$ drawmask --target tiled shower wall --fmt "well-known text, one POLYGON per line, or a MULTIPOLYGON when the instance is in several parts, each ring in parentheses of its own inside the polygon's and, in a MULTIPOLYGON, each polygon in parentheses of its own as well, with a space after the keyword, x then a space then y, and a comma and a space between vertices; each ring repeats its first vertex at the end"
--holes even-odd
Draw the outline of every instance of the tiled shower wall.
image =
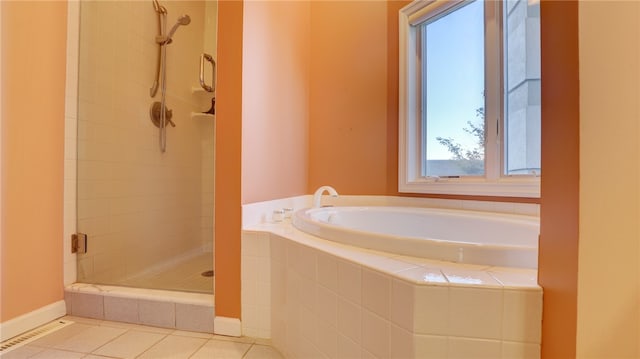
MULTIPOLYGON (((98 280, 112 282, 114 277, 126 277, 175 257, 212 249, 213 177, 213 119, 190 117, 191 112, 205 112, 210 106, 210 95, 192 93, 198 84, 199 57, 203 47, 206 13, 203 1, 163 2, 168 11, 167 28, 172 27, 179 15, 189 14, 191 23, 178 29, 167 49, 167 107, 171 109, 176 127, 167 128, 167 152, 161 154, 158 144, 158 130, 150 121, 149 110, 153 102, 160 100, 160 89, 153 100, 148 92, 155 77, 158 48, 154 41, 158 31, 158 19, 151 2, 122 1, 118 2, 82 2, 80 12, 78 90, 78 109, 76 114, 68 97, 65 207, 65 243, 75 220, 72 215, 76 182, 74 174, 77 170, 77 230, 89 235, 88 253, 81 255, 78 265, 77 280, 88 281, 98 280), (77 119, 77 137, 73 125, 77 119), (77 169, 75 147, 77 142, 77 169)), ((73 88, 73 79, 71 75, 68 81, 73 88)))

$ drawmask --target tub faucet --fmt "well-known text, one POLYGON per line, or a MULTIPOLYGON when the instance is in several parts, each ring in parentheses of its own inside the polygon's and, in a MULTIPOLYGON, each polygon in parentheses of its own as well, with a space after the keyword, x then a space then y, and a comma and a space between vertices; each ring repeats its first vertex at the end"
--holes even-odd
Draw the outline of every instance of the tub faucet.
POLYGON ((337 192, 333 187, 329 186, 322 186, 315 191, 313 199, 313 208, 319 208, 321 205, 321 198, 324 192, 328 192, 332 197, 338 197, 338 193, 337 192))

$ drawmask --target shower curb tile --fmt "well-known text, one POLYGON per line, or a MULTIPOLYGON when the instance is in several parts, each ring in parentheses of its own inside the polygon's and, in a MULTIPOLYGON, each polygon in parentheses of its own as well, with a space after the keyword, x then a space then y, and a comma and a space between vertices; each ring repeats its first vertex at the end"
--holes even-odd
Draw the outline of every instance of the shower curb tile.
POLYGON ((102 295, 91 294, 75 292, 76 293, 71 293, 71 303, 72 313, 74 316, 90 318, 104 320, 104 301, 102 295))
POLYGON ((104 296, 104 317, 106 320, 130 323, 139 323, 139 316, 138 301, 137 299, 113 297, 109 296, 104 296))
POLYGON ((175 316, 175 303, 171 302, 163 302, 148 300, 139 300, 138 304, 139 308, 139 324, 168 328, 175 328, 176 321, 175 316))
POLYGON ((214 324, 213 320, 214 316, 214 308, 209 306, 205 306, 185 304, 181 304, 177 303, 175 306, 175 326, 177 329, 191 331, 210 333, 213 333, 214 324))

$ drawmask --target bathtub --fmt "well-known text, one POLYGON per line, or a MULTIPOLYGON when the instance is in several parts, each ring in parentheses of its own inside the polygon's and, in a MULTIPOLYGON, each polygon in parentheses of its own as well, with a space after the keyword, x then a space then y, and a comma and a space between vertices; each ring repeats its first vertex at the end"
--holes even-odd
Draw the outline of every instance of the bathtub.
POLYGON ((401 207, 325 207, 299 210, 294 215, 292 220, 294 227, 309 234, 329 240, 355 246, 402 255, 455 262, 493 266, 537 268, 539 224, 539 218, 519 215, 445 209, 401 207))

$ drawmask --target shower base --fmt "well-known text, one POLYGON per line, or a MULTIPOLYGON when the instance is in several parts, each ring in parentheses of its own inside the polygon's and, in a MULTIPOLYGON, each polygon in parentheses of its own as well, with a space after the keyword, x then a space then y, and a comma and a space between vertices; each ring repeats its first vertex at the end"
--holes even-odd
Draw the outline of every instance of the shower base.
POLYGON ((213 270, 213 253, 199 249, 184 254, 156 265, 143 271, 124 277, 116 278, 108 274, 103 276, 81 277, 77 278, 79 282, 101 285, 108 285, 163 290, 209 294, 213 294, 214 280, 213 276, 206 277, 201 274, 213 270))
POLYGON ((116 284, 123 286, 154 289, 191 292, 213 294, 213 280, 212 276, 206 277, 201 274, 212 270, 212 258, 213 254, 210 252, 206 252, 169 265, 160 266, 154 270, 146 271, 134 276, 117 281, 116 284))

